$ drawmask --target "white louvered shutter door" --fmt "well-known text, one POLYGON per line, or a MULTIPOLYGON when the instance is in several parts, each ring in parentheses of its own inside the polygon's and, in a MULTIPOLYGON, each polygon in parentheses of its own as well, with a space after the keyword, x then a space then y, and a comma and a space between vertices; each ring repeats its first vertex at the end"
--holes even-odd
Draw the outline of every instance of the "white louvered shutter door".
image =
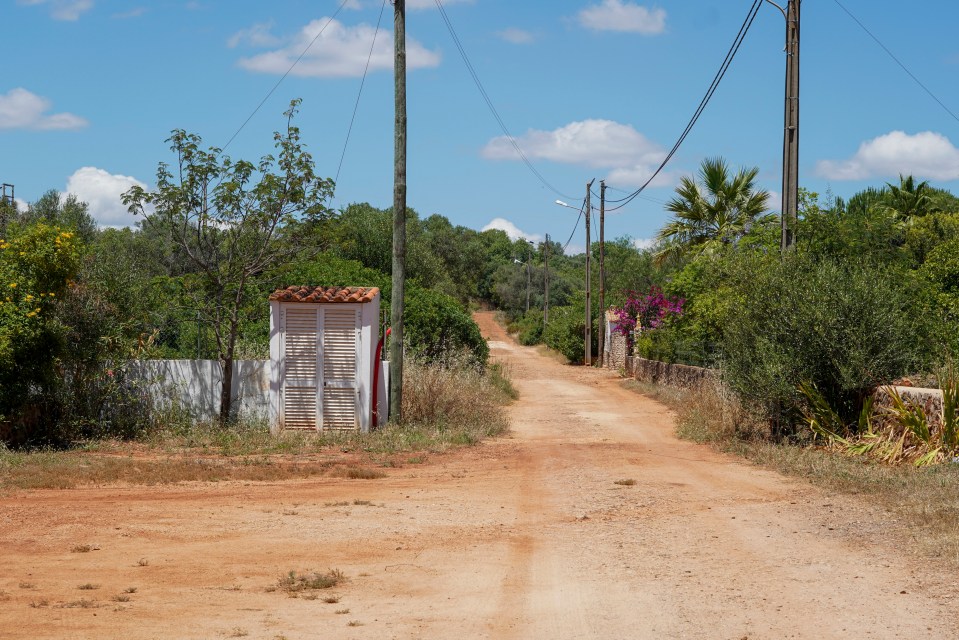
POLYGON ((282 398, 283 424, 285 429, 310 430, 318 429, 317 415, 318 391, 318 309, 313 305, 298 305, 284 308, 284 323, 282 398))
POLYGON ((322 423, 322 430, 358 430, 357 362, 358 346, 358 312, 354 309, 345 309, 332 306, 324 309, 322 328, 322 423))

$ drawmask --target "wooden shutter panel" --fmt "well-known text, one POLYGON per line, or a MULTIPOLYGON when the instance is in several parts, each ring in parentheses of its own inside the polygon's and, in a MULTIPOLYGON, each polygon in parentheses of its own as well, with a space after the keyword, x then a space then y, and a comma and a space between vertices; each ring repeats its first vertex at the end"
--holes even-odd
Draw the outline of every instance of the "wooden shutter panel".
POLYGON ((358 312, 354 309, 338 309, 334 307, 327 307, 324 312, 322 347, 323 388, 322 395, 322 429, 327 430, 353 430, 358 428, 357 366, 358 340, 358 312))
POLYGON ((286 429, 317 430, 317 394, 318 390, 317 369, 318 345, 318 319, 317 308, 311 306, 285 308, 284 312, 285 322, 283 363, 284 365, 282 395, 283 424, 286 429))

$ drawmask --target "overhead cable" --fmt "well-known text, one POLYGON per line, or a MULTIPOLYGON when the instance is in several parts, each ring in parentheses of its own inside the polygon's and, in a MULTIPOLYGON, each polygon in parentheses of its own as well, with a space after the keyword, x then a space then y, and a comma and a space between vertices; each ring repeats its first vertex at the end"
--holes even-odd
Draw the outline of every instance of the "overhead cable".
POLYGON ((959 117, 950 109, 905 66, 892 52, 886 45, 882 42, 846 7, 838 0, 833 0, 866 34, 870 36, 903 71, 954 119, 959 121, 959 117))
POLYGON ((649 178, 637 189, 624 198, 612 200, 606 202, 621 203, 617 206, 607 209, 607 213, 623 208, 642 193, 645 189, 659 174, 675 154, 695 125, 721 82, 746 36, 759 11, 763 0, 755 0, 752 5, 721 65, 699 105, 683 131, 663 161, 649 178))
POLYGON ((359 105, 374 50, 377 37, 380 27, 386 4, 386 0, 383 0, 380 13, 374 33, 367 62, 364 71, 356 99, 348 130, 334 180, 334 190, 338 183, 339 177, 343 164, 359 105))
POLYGON ((487 105, 491 113, 511 145, 534 176, 547 188, 559 196, 568 200, 574 198, 564 194, 547 181, 543 175, 537 170, 518 144, 495 107, 489 95, 485 89, 462 44, 441 1, 442 0, 434 0, 456 46, 476 86, 487 105))
POLYGON ((316 41, 325 31, 340 12, 350 0, 343 0, 337 9, 294 61, 283 75, 279 79, 267 93, 266 95, 220 150, 220 155, 228 147, 273 94, 280 85, 311 48, 316 41))

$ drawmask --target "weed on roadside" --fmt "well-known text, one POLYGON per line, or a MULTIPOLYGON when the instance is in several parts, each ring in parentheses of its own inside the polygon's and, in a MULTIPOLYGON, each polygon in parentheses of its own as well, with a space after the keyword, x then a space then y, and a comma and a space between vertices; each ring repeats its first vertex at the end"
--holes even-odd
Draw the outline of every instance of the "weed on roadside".
POLYGON ((115 602, 125 603, 131 601, 131 596, 126 594, 119 594, 114 596, 110 599, 115 602))
POLYGON ((636 483, 636 479, 622 479, 614 481, 614 484, 624 486, 634 486, 636 483))
POLYGON ((77 544, 70 549, 71 553, 88 553, 94 550, 96 548, 92 545, 88 544, 77 544))
POLYGON ((95 590, 100 588, 100 584, 86 583, 77 586, 78 590, 95 590))
POLYGON ((279 579, 276 586, 280 589, 291 594, 307 590, 329 589, 343 582, 346 578, 342 571, 335 569, 331 569, 325 573, 313 572, 308 572, 300 574, 293 570, 279 579))

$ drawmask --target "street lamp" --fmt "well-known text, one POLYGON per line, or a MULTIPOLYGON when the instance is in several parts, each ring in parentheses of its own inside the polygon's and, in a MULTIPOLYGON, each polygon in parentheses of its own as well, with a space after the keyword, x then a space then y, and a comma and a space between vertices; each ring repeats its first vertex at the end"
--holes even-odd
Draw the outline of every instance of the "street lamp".
MULTIPOLYGON (((527 281, 526 292, 526 305, 525 312, 529 313, 530 303, 531 279, 531 248, 534 244, 531 240, 527 240, 528 246, 526 266, 527 281)), ((523 264, 523 262, 514 258, 513 262, 517 264, 523 264)))

